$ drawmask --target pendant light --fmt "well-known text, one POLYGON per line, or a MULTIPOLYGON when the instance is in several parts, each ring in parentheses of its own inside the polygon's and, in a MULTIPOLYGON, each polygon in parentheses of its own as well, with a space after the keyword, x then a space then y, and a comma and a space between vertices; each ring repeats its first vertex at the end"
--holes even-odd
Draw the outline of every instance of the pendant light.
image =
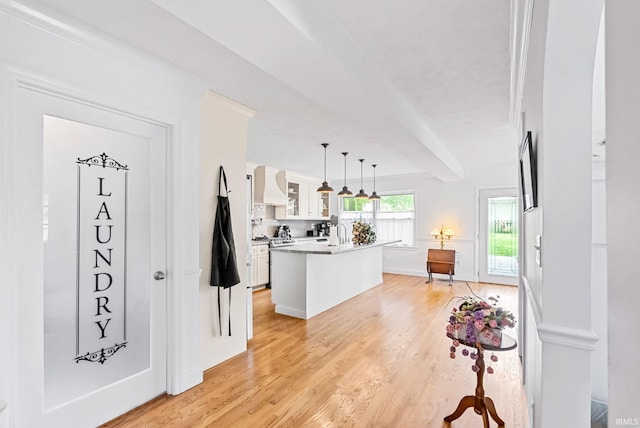
POLYGON ((346 158, 348 154, 348 152, 341 152, 344 157, 344 186, 342 190, 338 194, 338 196, 343 197, 353 196, 353 194, 348 188, 346 182, 346 158))
POLYGON ((363 165, 364 159, 359 159, 359 160, 361 164, 361 188, 358 194, 355 195, 355 198, 360 199, 367 199, 368 197, 368 195, 364 192, 363 187, 363 165))
POLYGON ((376 187, 375 182, 375 177, 376 177, 375 173, 375 169, 377 165, 378 164, 372 164, 373 170, 373 192, 369 198, 371 200, 378 200, 382 199, 377 194, 375 188, 376 187))
POLYGON ((328 184, 326 180, 326 149, 329 144, 327 143, 323 143, 322 145, 324 148, 324 180, 322 184, 317 190, 317 192, 322 193, 329 193, 333 192, 333 188, 331 188, 328 184))

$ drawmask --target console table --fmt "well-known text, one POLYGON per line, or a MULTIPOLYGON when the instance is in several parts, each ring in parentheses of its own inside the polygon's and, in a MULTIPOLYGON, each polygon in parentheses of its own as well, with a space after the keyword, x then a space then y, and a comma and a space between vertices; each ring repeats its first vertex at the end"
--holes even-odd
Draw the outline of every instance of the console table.
MULTIPOLYGON (((499 427, 504 427, 504 422, 498 415, 493 400, 489 397, 485 396, 485 392, 483 386, 483 378, 485 370, 484 355, 484 350, 497 351, 508 351, 516 348, 517 344, 515 339, 503 333, 502 336, 502 342, 500 346, 482 345, 478 342, 474 343, 463 341, 459 341, 463 345, 476 348, 478 357, 475 362, 478 368, 475 395, 470 395, 463 397, 455 411, 450 415, 444 418, 445 421, 450 422, 460 417, 468 408, 473 407, 475 413, 482 416, 484 428, 489 428, 489 414, 495 422, 497 422, 499 427)), ((447 335, 451 338, 454 337, 447 335)))
POLYGON ((455 250, 435 249, 429 249, 427 254, 426 267, 428 274, 428 278, 427 282, 433 282, 432 273, 449 274, 449 285, 452 285, 452 278, 455 273, 455 250))

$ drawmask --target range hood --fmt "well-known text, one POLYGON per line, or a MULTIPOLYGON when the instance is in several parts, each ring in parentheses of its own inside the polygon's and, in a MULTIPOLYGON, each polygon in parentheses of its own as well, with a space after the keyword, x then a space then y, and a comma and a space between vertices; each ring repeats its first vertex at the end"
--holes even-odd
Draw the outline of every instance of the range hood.
POLYGON ((254 169, 254 203, 259 203, 269 205, 287 205, 288 199, 282 188, 280 186, 277 179, 278 170, 277 169, 265 166, 260 166, 254 169))

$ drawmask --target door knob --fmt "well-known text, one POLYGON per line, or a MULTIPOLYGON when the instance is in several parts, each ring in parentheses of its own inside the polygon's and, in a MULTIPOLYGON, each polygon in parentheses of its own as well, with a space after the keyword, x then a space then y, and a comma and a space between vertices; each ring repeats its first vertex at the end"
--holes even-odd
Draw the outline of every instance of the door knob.
POLYGON ((165 279, 165 273, 162 271, 156 271, 153 276, 155 280, 161 280, 165 279))

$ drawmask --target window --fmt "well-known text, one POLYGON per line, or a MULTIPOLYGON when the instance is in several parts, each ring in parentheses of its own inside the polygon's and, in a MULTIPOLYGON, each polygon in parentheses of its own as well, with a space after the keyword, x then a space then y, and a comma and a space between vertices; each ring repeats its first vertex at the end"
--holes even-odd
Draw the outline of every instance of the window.
POLYGON ((358 219, 362 219, 371 222, 374 226, 378 239, 383 240, 401 240, 404 245, 413 245, 415 240, 415 202, 414 193, 406 192, 402 193, 393 193, 382 195, 380 201, 374 201, 366 199, 342 198, 340 217, 341 222, 348 224, 358 219))

